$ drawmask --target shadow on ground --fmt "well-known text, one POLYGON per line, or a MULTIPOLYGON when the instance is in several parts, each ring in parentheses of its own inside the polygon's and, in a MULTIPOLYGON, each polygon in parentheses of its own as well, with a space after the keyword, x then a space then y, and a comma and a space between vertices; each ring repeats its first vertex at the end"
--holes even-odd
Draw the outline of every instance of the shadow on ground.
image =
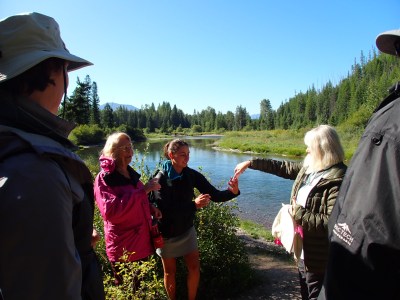
POLYGON ((301 299, 297 268, 294 260, 282 247, 261 239, 254 239, 243 232, 239 230, 237 235, 245 242, 251 264, 256 274, 259 279, 255 286, 247 292, 241 294, 236 297, 227 299, 228 300, 268 299, 281 300, 299 300, 301 299))

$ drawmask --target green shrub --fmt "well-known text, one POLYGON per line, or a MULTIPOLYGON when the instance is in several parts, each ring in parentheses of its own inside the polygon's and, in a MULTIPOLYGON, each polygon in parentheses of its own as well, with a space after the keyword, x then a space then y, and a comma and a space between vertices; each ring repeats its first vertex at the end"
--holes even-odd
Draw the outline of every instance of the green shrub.
POLYGON ((222 134, 226 132, 226 129, 222 127, 220 129, 219 127, 216 131, 217 134, 222 134))
POLYGON ((237 294, 246 289, 251 285, 254 278, 254 275, 250 265, 244 242, 236 235, 236 231, 239 225, 239 219, 233 212, 238 210, 236 203, 232 200, 229 204, 212 202, 205 208, 197 212, 195 224, 197 230, 201 264, 201 277, 200 286, 198 294, 200 299, 211 299, 217 297, 226 298, 237 294))
POLYGON ((70 134, 69 138, 74 144, 86 146, 89 145, 98 145, 104 143, 106 137, 115 132, 124 132, 129 135, 134 142, 141 142, 146 140, 146 137, 142 129, 136 128, 131 127, 126 125, 122 125, 118 127, 102 129, 97 125, 80 125, 75 128, 70 134))
POLYGON ((194 133, 201 133, 202 131, 202 127, 199 125, 193 125, 191 130, 193 134, 194 133))
POLYGON ((73 129, 69 137, 70 140, 74 143, 78 145, 94 145, 98 144, 102 142, 104 138, 104 133, 102 129, 97 125, 81 125, 73 129))
POLYGON ((128 299, 137 300, 141 299, 154 300, 167 299, 164 289, 162 277, 159 276, 160 272, 160 266, 161 262, 160 258, 154 255, 150 257, 150 259, 146 261, 134 262, 128 262, 124 261, 124 256, 126 259, 127 255, 126 253, 118 264, 119 271, 120 270, 118 274, 121 276, 123 281, 121 285, 115 286, 114 283, 114 278, 113 274, 107 273, 104 279, 106 299, 120 300, 124 300, 128 299), (134 280, 135 277, 138 280, 134 280))
POLYGON ((121 126, 112 129, 111 133, 114 132, 123 132, 129 135, 132 141, 135 142, 141 142, 146 140, 146 137, 142 129, 138 128, 134 128, 130 126, 126 125, 119 125, 121 126))

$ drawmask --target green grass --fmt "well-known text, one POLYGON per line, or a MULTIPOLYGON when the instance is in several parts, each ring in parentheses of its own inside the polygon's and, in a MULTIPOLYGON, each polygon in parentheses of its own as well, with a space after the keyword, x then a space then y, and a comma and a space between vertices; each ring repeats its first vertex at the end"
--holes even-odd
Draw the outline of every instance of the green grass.
MULTIPOLYGON (((289 157, 298 158, 304 157, 306 148, 304 144, 304 134, 312 128, 304 128, 296 130, 285 130, 279 129, 275 130, 253 131, 236 131, 224 132, 222 138, 217 142, 217 146, 223 149, 232 150, 240 152, 248 152, 256 154, 280 155, 289 157)), ((345 153, 345 162, 349 162, 355 151, 364 128, 345 126, 338 126, 336 129, 340 137, 345 153)), ((173 135, 155 134, 147 134, 146 137, 152 139, 159 138, 174 137, 173 135)))
POLYGON ((304 141, 303 143, 304 132, 302 132, 291 130, 284 131, 280 130, 273 130, 271 131, 229 132, 228 131, 218 143, 218 146, 228 149, 234 149, 243 152, 251 152, 265 154, 276 154, 292 156, 301 156, 305 154, 304 141))
POLYGON ((244 230, 247 233, 253 238, 257 239, 262 238, 268 241, 273 241, 274 239, 271 233, 271 231, 269 231, 262 225, 249 220, 241 219, 240 220, 240 228, 244 230))
MULTIPOLYGON (((257 131, 241 132, 237 131, 233 132, 227 132, 217 143, 219 148, 235 150, 242 152, 250 152, 256 154, 260 154, 279 155, 298 158, 305 156, 306 147, 304 143, 304 135, 310 128, 305 129, 293 130, 281 130, 257 131)), ((344 148, 346 161, 350 160, 355 151, 361 136, 361 131, 356 129, 352 130, 348 128, 345 129, 338 127, 337 130, 340 137, 343 148, 344 148)))

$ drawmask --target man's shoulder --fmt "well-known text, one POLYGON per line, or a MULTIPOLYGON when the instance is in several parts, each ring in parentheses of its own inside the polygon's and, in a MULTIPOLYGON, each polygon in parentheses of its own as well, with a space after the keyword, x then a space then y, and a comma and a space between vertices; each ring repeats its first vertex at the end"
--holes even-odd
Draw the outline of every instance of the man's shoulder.
POLYGON ((369 136, 371 140, 374 144, 379 144, 383 137, 385 136, 390 138, 393 137, 393 141, 396 141, 400 135, 400 96, 394 100, 384 106, 383 106, 374 112, 369 121, 363 134, 363 137, 369 136))

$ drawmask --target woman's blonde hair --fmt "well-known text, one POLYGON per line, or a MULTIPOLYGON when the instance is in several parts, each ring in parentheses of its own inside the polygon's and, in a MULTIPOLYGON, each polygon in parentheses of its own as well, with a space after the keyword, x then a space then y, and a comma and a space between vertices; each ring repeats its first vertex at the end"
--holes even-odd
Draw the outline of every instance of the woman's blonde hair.
POLYGON ((115 132, 108 136, 104 148, 101 150, 101 154, 107 157, 110 157, 114 159, 117 159, 117 151, 116 151, 122 138, 128 139, 131 143, 131 139, 128 134, 127 134, 123 132, 115 132))
POLYGON ((317 127, 312 129, 306 133, 304 138, 304 142, 311 150, 314 159, 312 163, 312 171, 322 170, 330 167, 344 160, 344 151, 342 146, 340 140, 339 136, 334 128, 328 125, 320 125, 317 127))

